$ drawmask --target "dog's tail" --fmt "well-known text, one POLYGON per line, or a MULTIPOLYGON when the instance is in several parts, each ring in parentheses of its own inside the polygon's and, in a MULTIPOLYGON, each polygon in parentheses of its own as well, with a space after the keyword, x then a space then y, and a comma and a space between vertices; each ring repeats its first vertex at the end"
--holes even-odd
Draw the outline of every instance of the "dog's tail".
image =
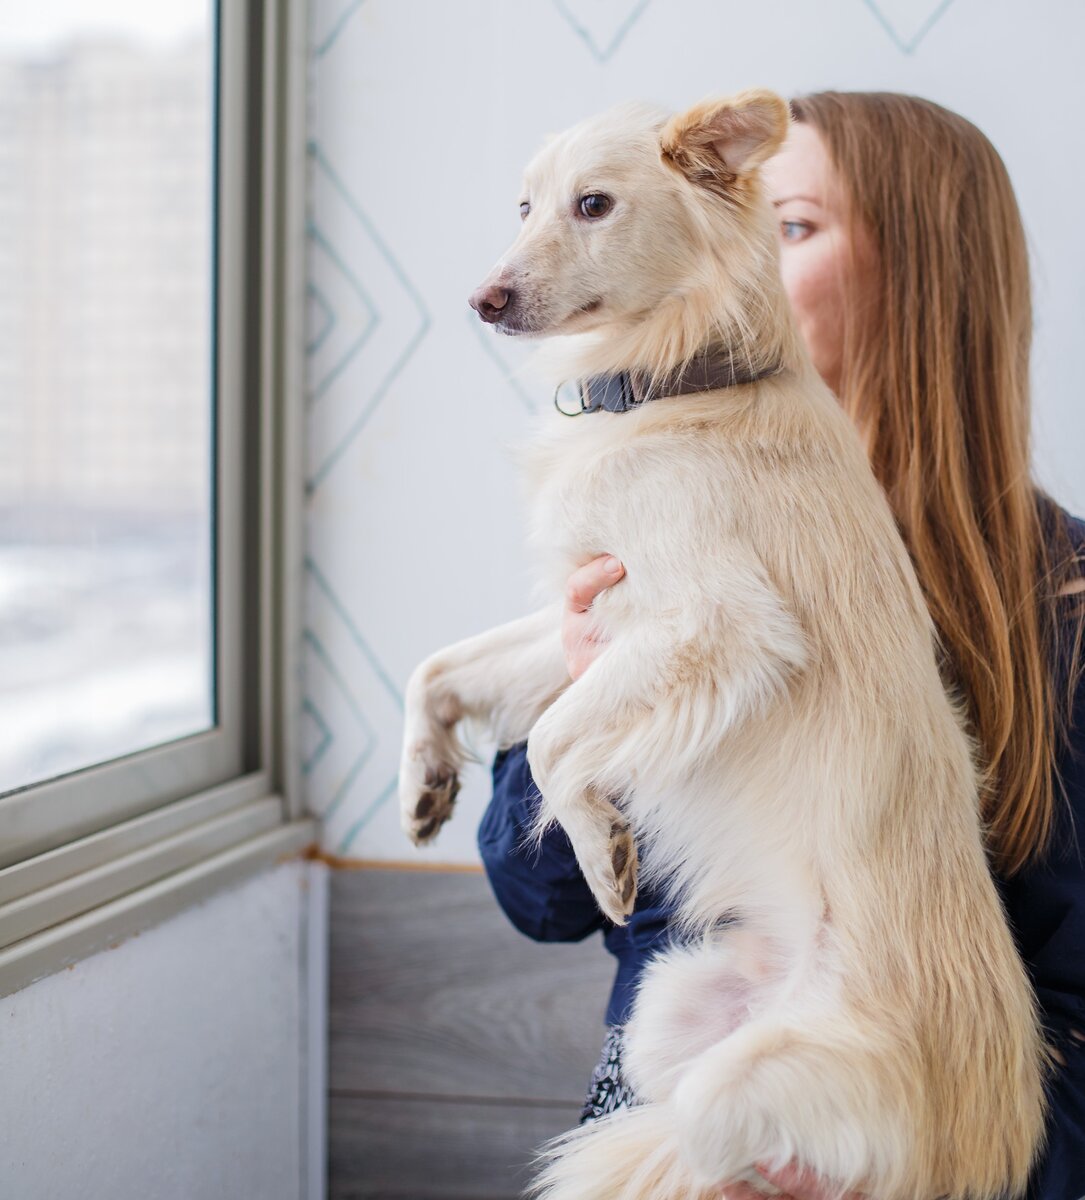
POLYGON ((679 1157, 672 1113, 668 1105, 653 1104, 617 1112, 583 1126, 548 1143, 539 1154, 541 1171, 526 1195, 533 1200, 721 1200, 720 1186, 702 1187, 679 1157))

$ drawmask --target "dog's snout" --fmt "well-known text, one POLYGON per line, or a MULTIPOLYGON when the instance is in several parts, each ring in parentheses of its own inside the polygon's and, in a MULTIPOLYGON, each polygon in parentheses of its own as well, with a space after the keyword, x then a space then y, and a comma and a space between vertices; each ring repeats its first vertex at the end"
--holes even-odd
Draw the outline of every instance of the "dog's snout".
POLYGON ((510 311, 514 302, 514 293, 510 289, 496 285, 483 285, 470 296, 469 303, 486 323, 495 323, 510 311))

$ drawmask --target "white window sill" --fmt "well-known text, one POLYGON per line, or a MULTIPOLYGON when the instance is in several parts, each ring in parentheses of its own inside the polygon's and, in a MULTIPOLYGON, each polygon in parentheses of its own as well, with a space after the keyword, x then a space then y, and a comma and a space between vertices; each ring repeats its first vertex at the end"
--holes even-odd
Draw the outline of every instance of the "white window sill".
MULTIPOLYGON (((8 930, 18 933, 22 922, 40 930, 0 948, 0 996, 8 995, 159 922, 250 875, 299 854, 315 841, 315 825, 310 819, 281 824, 281 802, 275 796, 254 800, 224 817, 216 817, 181 833, 14 899, 0 906, 0 941, 8 930), (209 855, 208 850, 224 838, 230 845, 209 855), (113 898, 101 903, 101 894, 111 894, 113 898)), ((42 864, 32 860, 19 866, 25 870, 42 864)))

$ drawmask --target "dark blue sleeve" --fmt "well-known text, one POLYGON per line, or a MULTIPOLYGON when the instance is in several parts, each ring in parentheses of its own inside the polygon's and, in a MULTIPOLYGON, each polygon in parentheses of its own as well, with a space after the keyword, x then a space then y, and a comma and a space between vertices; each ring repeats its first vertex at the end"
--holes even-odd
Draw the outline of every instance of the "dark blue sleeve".
POLYGON ((553 825, 537 844, 530 837, 540 795, 528 767, 525 743, 498 754, 493 766, 493 796, 479 826, 478 843, 484 867, 497 901, 515 928, 536 941, 577 941, 602 928, 606 922, 580 870, 569 840, 560 826, 553 825))
POLYGON ((1079 1200, 1085 1193, 1085 1044, 1072 1039, 1068 1045, 1055 1036, 1049 1040, 1059 1046, 1066 1064, 1058 1066, 1048 1086, 1049 1114, 1046 1146, 1041 1153, 1026 1193, 1027 1200, 1079 1200))
POLYGON ((1055 1065, 1047 1087, 1049 1106, 1046 1145, 1037 1162, 1027 1193, 1028 1200, 1077 1200, 1085 1195, 1085 1042, 1078 1037, 1085 1033, 1085 872, 1073 824, 1085 829, 1085 783, 1078 763, 1076 776, 1066 780, 1075 812, 1061 812, 1049 856, 1040 866, 1024 870, 1006 886, 1007 910, 1038 999, 1047 1039, 1065 1062, 1055 1065))
POLYGON ((1023 957, 1034 983, 1047 1039, 1064 1061, 1055 1065, 1047 1086, 1049 1109, 1046 1146, 1040 1154, 1026 1193, 1028 1200, 1078 1200, 1085 1195, 1085 1043, 1077 1036, 1085 1033, 1085 872, 1076 851, 1065 845, 1055 848, 1048 869, 1029 872, 1030 879, 1022 880, 1013 910, 1017 911, 1023 957))
POLYGON ((1041 1153, 1027 1192, 1028 1200, 1078 1200, 1085 1195, 1085 1042, 1078 1039, 1085 1034, 1085 787, 1085 679, 1077 686, 1071 731, 1058 750, 1057 766, 1066 790, 1065 800, 1056 785, 1056 809, 1051 841, 1043 858, 1000 885, 1012 930, 1034 986, 1048 1040, 1066 1062, 1056 1066, 1048 1083, 1049 1114, 1046 1147, 1041 1153))

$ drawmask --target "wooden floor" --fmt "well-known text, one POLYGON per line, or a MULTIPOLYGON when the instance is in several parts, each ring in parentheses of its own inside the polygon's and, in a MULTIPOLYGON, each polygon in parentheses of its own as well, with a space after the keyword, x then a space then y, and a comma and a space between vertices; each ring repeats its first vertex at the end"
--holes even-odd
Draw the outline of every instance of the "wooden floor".
POLYGON ((482 874, 375 870, 336 873, 332 879, 329 1090, 329 1200, 515 1200, 527 1179, 526 1165, 539 1142, 573 1125, 603 1037, 603 1014, 614 967, 598 935, 579 945, 537 945, 517 933, 499 911, 482 874))

